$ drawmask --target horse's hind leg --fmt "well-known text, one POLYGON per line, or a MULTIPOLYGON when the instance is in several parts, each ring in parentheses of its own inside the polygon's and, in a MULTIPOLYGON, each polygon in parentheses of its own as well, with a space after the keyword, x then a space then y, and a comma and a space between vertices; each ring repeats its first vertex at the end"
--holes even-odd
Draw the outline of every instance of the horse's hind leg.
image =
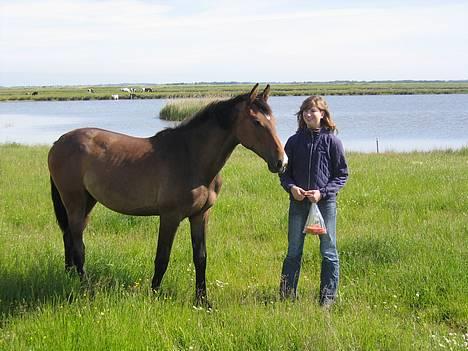
POLYGON ((71 235, 68 226, 65 231, 63 233, 64 250, 65 256, 65 269, 67 272, 71 272, 73 268, 74 264, 73 257, 73 243, 71 239, 71 235))
POLYGON ((65 255, 66 267, 71 263, 76 266, 77 271, 81 278, 85 278, 84 262, 85 264, 85 246, 83 240, 83 232, 87 224, 89 214, 96 202, 86 191, 78 193, 66 194, 64 203, 67 209, 68 219, 68 227, 64 234, 65 255))
POLYGON ((155 291, 159 290, 163 277, 167 269, 168 265, 173 242, 176 232, 180 222, 179 216, 169 215, 160 215, 160 224, 157 248, 155 260, 155 270, 154 275, 152 281, 152 289, 155 291))
POLYGON ((191 230, 191 236, 193 252, 193 260, 196 272, 196 298, 197 304, 203 304, 210 308, 210 304, 207 299, 206 288, 206 262, 207 258, 206 249, 206 227, 209 215, 209 210, 199 214, 190 218, 191 230))
POLYGON ((50 180, 51 182, 51 195, 57 222, 63 234, 64 249, 65 255, 65 267, 66 271, 70 272, 74 266, 72 252, 73 246, 69 230, 68 215, 60 194, 51 176, 50 180))

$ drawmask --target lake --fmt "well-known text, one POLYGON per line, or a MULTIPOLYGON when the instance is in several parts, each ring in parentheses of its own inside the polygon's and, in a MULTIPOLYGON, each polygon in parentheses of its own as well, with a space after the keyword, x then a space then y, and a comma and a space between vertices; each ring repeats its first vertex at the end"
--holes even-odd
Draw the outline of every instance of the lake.
MULTIPOLYGON (((376 151, 376 139, 378 138, 380 151, 424 151, 468 146, 468 95, 455 94, 451 95, 391 95, 369 96, 326 96, 339 131, 338 137, 342 140, 346 150, 353 151, 372 152, 376 151)), ((152 100, 132 100, 78 101, 0 102, 0 143, 43 144, 51 144, 64 133, 75 128, 88 127, 97 127, 146 138, 165 128, 173 126, 173 122, 162 121, 158 118, 159 112, 166 102, 163 98, 152 100)), ((283 143, 295 132, 297 125, 295 114, 305 96, 272 96, 269 101, 277 119, 277 129, 283 143)))

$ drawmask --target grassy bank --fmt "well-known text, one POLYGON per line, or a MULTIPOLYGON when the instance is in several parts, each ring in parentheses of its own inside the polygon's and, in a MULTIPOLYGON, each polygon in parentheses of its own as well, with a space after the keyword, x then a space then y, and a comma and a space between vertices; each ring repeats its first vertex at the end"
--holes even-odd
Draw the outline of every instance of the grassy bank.
MULTIPOLYGON (((55 87, 51 86, 35 87, 28 87, 0 88, 0 101, 31 100, 88 100, 111 99, 113 95, 119 95, 119 99, 176 98, 232 96, 250 91, 254 84, 162 84, 157 85, 93 86, 71 86, 55 87), (135 93, 122 92, 120 88, 135 88, 135 93), (144 87, 151 88, 152 92, 141 92, 144 87), (88 92, 90 88, 95 92, 88 92)), ((460 81, 451 82, 348 82, 280 84, 272 84, 271 95, 302 95, 371 95, 394 94, 468 94, 468 82, 460 81)))
POLYGON ((195 114, 210 103, 220 99, 208 98, 193 98, 191 99, 175 99, 169 100, 166 104, 161 110, 159 114, 159 118, 164 120, 175 121, 181 121, 195 114))
POLYGON ((317 237, 307 237, 300 286, 300 300, 295 303, 279 302, 277 293, 280 270, 286 247, 288 195, 279 187, 277 176, 269 173, 264 162, 252 153, 242 148, 237 149, 223 170, 224 187, 212 214, 207 241, 208 259, 208 293, 215 308, 211 311, 192 307, 194 292, 194 272, 188 223, 184 220, 178 232, 160 298, 155 297, 148 291, 153 268, 158 219, 122 216, 97 205, 85 235, 87 250, 87 266, 92 279, 89 285, 80 287, 77 277, 64 274, 62 239, 53 215, 46 162, 47 147, 0 146, 0 349, 11 350, 180 350, 466 350, 468 317, 467 291, 468 250, 466 245, 468 222, 468 183, 467 179, 468 151, 397 154, 348 154, 352 177, 339 197, 338 232, 342 271, 339 303, 331 313, 322 312, 317 304, 320 260, 317 237))

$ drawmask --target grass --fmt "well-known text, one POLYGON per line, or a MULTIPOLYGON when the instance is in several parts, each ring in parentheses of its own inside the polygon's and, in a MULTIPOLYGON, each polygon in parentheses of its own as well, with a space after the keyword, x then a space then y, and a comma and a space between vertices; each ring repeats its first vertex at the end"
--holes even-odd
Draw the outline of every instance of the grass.
MULTIPOLYGON (((88 100, 111 99, 113 94, 118 94, 120 99, 128 99, 133 98, 137 99, 172 98, 196 98, 205 97, 232 96, 249 92, 253 88, 253 83, 231 84, 210 84, 169 84, 147 85, 99 86, 50 86, 28 87, 0 87, 0 101, 29 100, 88 100), (136 88, 136 93, 132 95, 120 91, 121 87, 136 88), (153 92, 141 92, 142 87, 150 87, 153 92), (87 88, 92 88, 95 93, 89 93, 87 88), (32 95, 35 91, 37 95, 32 95)), ((272 83, 271 95, 277 95, 281 96, 288 95, 304 96, 309 95, 368 95, 397 94, 468 94, 468 82, 464 81, 407 81, 385 82, 356 82, 348 81, 346 82, 312 83, 272 83)))
POLYGON ((208 294, 214 306, 212 310, 194 308, 194 273, 188 224, 185 220, 179 228, 161 296, 153 296, 149 289, 153 266, 158 218, 122 216, 97 205, 85 235, 87 247, 87 267, 92 279, 86 286, 80 286, 78 277, 64 274, 62 239, 53 215, 46 163, 47 147, 2 145, 0 152, 0 350, 369 350, 465 350, 468 345, 468 277, 467 233, 468 229, 468 150, 422 153, 348 154, 351 178, 339 197, 338 240, 341 262, 340 301, 330 313, 322 311, 317 305, 320 261, 317 238, 309 237, 306 241, 299 292, 301 297, 296 303, 280 302, 278 298, 279 275, 287 243, 287 195, 279 186, 277 177, 268 172, 265 163, 251 152, 238 147, 223 170, 224 184, 221 195, 212 212, 207 241, 208 259, 208 294))
POLYGON ((210 103, 218 100, 212 98, 193 98, 189 99, 173 99, 167 102, 165 106, 161 110, 159 114, 159 118, 164 120, 175 121, 181 121, 195 114, 210 103))

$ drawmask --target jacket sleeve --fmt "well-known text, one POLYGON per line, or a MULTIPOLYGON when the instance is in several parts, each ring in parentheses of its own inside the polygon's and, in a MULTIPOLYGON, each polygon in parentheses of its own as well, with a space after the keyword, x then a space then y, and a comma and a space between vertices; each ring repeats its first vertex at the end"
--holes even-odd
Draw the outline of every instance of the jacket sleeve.
POLYGON ((294 140, 293 138, 289 138, 285 146, 285 152, 288 158, 288 164, 286 168, 285 172, 280 175, 280 181, 282 186, 285 190, 286 192, 290 193, 290 189, 294 184, 295 186, 295 182, 292 175, 292 167, 294 155, 292 151, 294 148, 293 149, 294 140))
POLYGON ((347 163, 345 157, 343 145, 339 139, 335 138, 333 142, 330 147, 331 161, 331 177, 328 182, 324 188, 319 189, 323 199, 325 199, 334 194, 336 195, 340 189, 344 186, 348 178, 348 168, 347 163))

